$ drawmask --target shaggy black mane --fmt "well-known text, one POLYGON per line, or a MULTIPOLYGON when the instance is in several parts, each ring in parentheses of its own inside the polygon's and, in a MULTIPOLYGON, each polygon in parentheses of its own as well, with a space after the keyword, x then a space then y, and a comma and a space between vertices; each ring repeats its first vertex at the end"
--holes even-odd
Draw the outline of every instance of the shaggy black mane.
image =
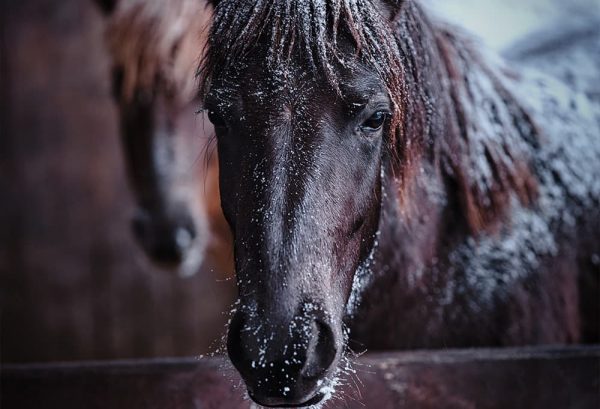
POLYGON ((213 79, 220 73, 224 75, 237 67, 249 53, 256 51, 255 46, 260 42, 267 45, 266 63, 270 69, 283 68, 296 55, 307 64, 307 70, 313 70, 314 74, 326 78, 334 89, 339 90, 339 67, 350 67, 357 62, 375 72, 386 86, 396 108, 400 106, 399 100, 402 96, 402 70, 397 42, 384 10, 378 10, 372 0, 255 0, 225 0, 219 2, 215 10, 214 20, 209 39, 209 47, 201 65, 200 74, 202 81, 201 93, 205 95, 209 90, 213 79), (347 46, 348 41, 337 41, 341 38, 349 39, 353 49, 349 54, 347 46), (346 48, 342 51, 341 42, 346 48))

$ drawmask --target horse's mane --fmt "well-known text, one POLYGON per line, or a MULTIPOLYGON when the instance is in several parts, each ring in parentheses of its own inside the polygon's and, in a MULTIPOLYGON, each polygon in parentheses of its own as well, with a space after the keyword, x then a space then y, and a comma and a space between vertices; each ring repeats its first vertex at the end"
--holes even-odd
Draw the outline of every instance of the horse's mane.
POLYGON ((537 194, 537 180, 533 172, 531 152, 538 142, 539 130, 528 112, 512 93, 509 77, 516 74, 510 72, 497 57, 483 51, 485 47, 458 28, 430 19, 416 1, 405 0, 404 10, 397 17, 396 40, 401 51, 402 64, 406 72, 406 87, 408 96, 403 107, 409 120, 404 123, 403 138, 395 148, 399 158, 400 173, 405 184, 409 186, 413 174, 418 171, 421 155, 430 155, 430 160, 438 162, 461 205, 463 216, 473 234, 496 227, 512 204, 513 197, 527 206, 537 194))
POLYGON ((450 86, 448 92, 454 117, 452 132, 447 132, 442 139, 441 151, 448 175, 455 181, 468 223, 475 232, 496 224, 511 205, 511 200, 516 199, 526 206, 537 196, 537 179, 533 170, 533 151, 539 144, 539 128, 522 103, 513 95, 510 75, 518 75, 509 71, 496 56, 481 54, 482 47, 470 38, 464 38, 455 30, 440 29, 437 33, 437 43, 450 86))
POLYGON ((157 78, 164 83, 165 91, 185 102, 190 101, 197 93, 197 83, 193 75, 201 57, 205 42, 205 32, 210 14, 205 2, 200 0, 120 0, 111 16, 107 32, 109 48, 114 64, 123 68, 123 98, 130 99, 136 89, 152 90, 156 85, 157 78))
POLYGON ((338 89, 339 68, 358 62, 375 72, 385 84, 394 105, 389 145, 395 174, 400 184, 400 199, 407 202, 414 175, 419 173, 423 155, 429 155, 431 160, 439 162, 448 179, 454 182, 465 218, 474 233, 485 229, 500 220, 514 196, 526 204, 535 195, 536 183, 530 167, 528 153, 536 138, 537 129, 525 110, 517 103, 505 85, 502 74, 466 41, 453 35, 453 30, 445 30, 432 24, 414 0, 378 2, 370 0, 255 0, 222 0, 216 9, 209 42, 218 46, 209 47, 200 70, 204 80, 200 93, 207 94, 214 76, 225 75, 238 67, 248 53, 256 52, 256 44, 266 44, 266 65, 275 68, 300 55, 315 73, 327 79, 334 89, 338 89), (375 4, 387 6, 382 12, 377 11, 375 4), (342 46, 348 44, 350 40, 352 52, 342 46))

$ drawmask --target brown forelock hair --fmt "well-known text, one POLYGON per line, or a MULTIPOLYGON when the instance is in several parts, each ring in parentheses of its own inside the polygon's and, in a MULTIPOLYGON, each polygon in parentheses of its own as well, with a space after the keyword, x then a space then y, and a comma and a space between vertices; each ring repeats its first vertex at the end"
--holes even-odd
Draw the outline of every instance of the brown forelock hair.
POLYGON ((324 77, 332 88, 340 93, 340 78, 338 68, 353 68, 357 62, 376 73, 386 87, 393 105, 393 113, 390 126, 391 131, 390 147, 396 145, 396 141, 401 138, 401 125, 403 121, 403 102, 405 91, 400 54, 396 41, 389 41, 394 38, 393 29, 384 13, 379 13, 372 0, 254 0, 222 0, 216 8, 209 43, 217 43, 219 47, 209 47, 200 66, 201 95, 206 96, 215 77, 233 72, 260 40, 267 43, 267 64, 271 68, 285 67, 291 60, 292 56, 301 56, 315 75, 324 77), (354 55, 348 56, 347 44, 342 45, 337 41, 341 38, 349 39, 354 49, 354 55))
POLYGON ((374 0, 254 0, 222 0, 216 8, 209 44, 216 42, 219 47, 209 47, 200 67, 201 95, 207 95, 214 77, 233 72, 260 40, 268 40, 267 63, 274 68, 289 61, 292 55, 303 55, 313 72, 326 78, 334 89, 339 90, 339 75, 335 70, 357 61, 377 74, 385 85, 393 106, 388 145, 395 175, 400 182, 399 197, 403 206, 407 208, 414 175, 419 172, 420 159, 428 149, 443 164, 445 173, 456 183, 465 218, 473 233, 487 229, 502 217, 510 204, 511 195, 528 204, 536 193, 536 182, 528 163, 527 148, 536 143, 537 128, 525 110, 518 105, 497 74, 486 66, 486 60, 447 31, 434 27, 413 0, 386 1, 400 11, 392 19, 383 12, 377 11, 374 0), (354 60, 348 60, 348 52, 337 43, 340 37, 349 38, 355 50, 354 60), (433 106, 434 99, 445 107, 433 106), (445 128, 449 117, 452 129, 445 128), (491 126, 477 124, 481 119, 491 126), (440 84, 431 84, 432 79, 440 84))
POLYGON ((130 101, 136 89, 155 90, 158 80, 169 95, 185 103, 191 101, 197 94, 196 69, 202 56, 206 40, 206 32, 211 14, 204 0, 120 0, 111 16, 106 34, 113 63, 123 68, 123 84, 121 97, 130 101))

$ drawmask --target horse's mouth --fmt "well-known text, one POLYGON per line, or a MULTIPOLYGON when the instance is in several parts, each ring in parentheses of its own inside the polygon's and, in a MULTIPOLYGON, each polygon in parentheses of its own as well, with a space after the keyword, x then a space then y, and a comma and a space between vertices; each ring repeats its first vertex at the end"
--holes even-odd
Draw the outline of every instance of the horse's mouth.
POLYGON ((304 403, 298 406, 308 406, 315 405, 322 401, 324 399, 325 395, 324 393, 320 392, 318 392, 313 398, 304 403))
POLYGON ((263 407, 280 407, 290 408, 303 407, 320 408, 322 404, 329 400, 335 391, 335 388, 338 383, 338 379, 336 375, 332 378, 325 378, 317 383, 317 388, 313 393, 314 395, 310 398, 299 402, 292 399, 278 398, 269 398, 257 399, 254 395, 251 390, 248 390, 248 395, 254 402, 263 407))
POLYGON ((261 402, 255 399, 252 394, 249 393, 250 398, 255 402, 264 407, 283 407, 287 408, 296 407, 307 407, 318 404, 322 401, 325 396, 325 394, 321 392, 317 392, 317 394, 310 399, 304 402, 300 403, 277 403, 261 402))

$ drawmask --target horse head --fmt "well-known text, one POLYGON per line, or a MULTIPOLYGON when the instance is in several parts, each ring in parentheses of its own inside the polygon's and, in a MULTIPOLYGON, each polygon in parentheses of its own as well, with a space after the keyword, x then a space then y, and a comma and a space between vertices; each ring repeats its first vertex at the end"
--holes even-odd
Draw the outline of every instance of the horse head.
POLYGON ((216 165, 215 160, 206 162, 210 128, 205 130, 203 119, 195 114, 199 106, 195 73, 205 40, 203 33, 206 21, 205 5, 192 0, 118 2, 120 1, 97 1, 108 17, 107 38, 113 66, 112 85, 119 112, 122 144, 129 177, 138 207, 132 223, 134 235, 152 261, 164 267, 177 270, 183 274, 192 274, 198 269, 210 238, 207 203, 213 195, 218 200, 217 186, 212 186, 206 176, 216 165))
POLYGON ((202 67, 204 106, 215 128, 218 144, 222 209, 233 233, 239 303, 229 327, 227 348, 232 362, 244 379, 251 397, 258 403, 269 406, 307 405, 321 401, 332 388, 345 350, 346 338, 343 321, 357 270, 367 262, 377 238, 382 196, 382 173, 392 160, 389 147, 394 144, 399 119, 398 102, 401 94, 396 45, 389 22, 392 4, 380 4, 376 9, 372 1, 248 2, 234 0, 217 2, 208 53, 202 67))

